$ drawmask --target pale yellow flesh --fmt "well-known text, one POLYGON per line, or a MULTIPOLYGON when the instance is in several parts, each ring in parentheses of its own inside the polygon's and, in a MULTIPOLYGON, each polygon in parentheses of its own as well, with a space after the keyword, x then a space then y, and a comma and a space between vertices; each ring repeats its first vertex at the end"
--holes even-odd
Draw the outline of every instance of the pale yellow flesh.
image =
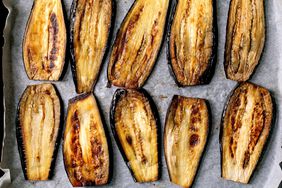
POLYGON ((214 35, 213 30, 213 0, 178 0, 176 11, 171 29, 170 42, 170 55, 172 67, 176 77, 178 81, 181 85, 196 85, 200 83, 200 79, 208 68, 210 63, 213 50, 213 39, 214 35))
POLYGON ((65 61, 66 41, 66 31, 63 12, 61 0, 35 0, 30 17, 27 24, 26 32, 24 36, 23 49, 23 55, 25 68, 29 79, 36 80, 58 80, 61 75, 65 61))
POLYGON ((224 128, 223 130, 222 145, 223 149, 222 158, 222 174, 223 178, 243 183, 248 183, 251 176, 256 166, 270 131, 273 111, 272 110, 272 100, 269 92, 263 88, 249 83, 245 83, 236 89, 229 102, 223 124, 224 128), (251 158, 247 158, 249 154, 251 158))
POLYGON ((255 68, 258 64, 261 56, 265 41, 265 23, 264 4, 264 0, 232 0, 230 6, 228 22, 227 31, 226 43, 225 56, 225 60, 226 72, 227 78, 238 81, 245 81, 249 79, 253 72, 255 68))
POLYGON ((164 145, 166 160, 169 172, 170 178, 172 182, 179 185, 183 187, 191 187, 197 171, 207 140, 208 135, 209 123, 209 116, 207 107, 205 101, 202 99, 185 98, 185 97, 178 96, 173 99, 172 105, 170 107, 167 117, 164 136, 164 145))
POLYGON ((99 0, 77 0, 77 4, 75 16, 74 33, 74 51, 75 55, 76 77, 78 86, 77 87, 79 93, 90 92, 97 79, 100 69, 104 55, 107 44, 109 34, 111 25, 112 10, 112 0, 106 0, 103 1, 99 0))
POLYGON ((20 105, 20 124, 23 143, 24 153, 26 168, 27 180, 48 180, 49 175, 52 162, 59 128, 60 124, 60 104, 59 99, 54 88, 51 84, 43 84, 41 85, 29 86, 25 91, 21 100, 20 105))
POLYGON ((158 178, 158 154, 157 131, 157 126, 148 101, 142 94, 135 91, 130 91, 126 95, 121 98, 116 107, 115 118, 115 128, 123 150, 129 163, 132 170, 135 178, 137 182, 147 182, 156 181, 158 178))
POLYGON ((97 104, 95 99, 93 95, 90 95, 85 98, 70 103, 68 109, 68 113, 66 121, 66 128, 64 134, 63 152, 64 156, 66 170, 67 170, 70 181, 73 186, 82 186, 90 182, 93 185, 102 185, 108 183, 109 173, 109 154, 108 145, 105 133, 97 104))
POLYGON ((165 28, 166 17, 169 4, 169 0, 160 0, 156 1, 148 0, 136 0, 131 11, 130 11, 122 24, 113 47, 113 50, 111 54, 108 70, 108 75, 109 81, 114 85, 129 88, 138 88, 142 86, 151 72, 156 60, 158 52, 160 48, 165 28))

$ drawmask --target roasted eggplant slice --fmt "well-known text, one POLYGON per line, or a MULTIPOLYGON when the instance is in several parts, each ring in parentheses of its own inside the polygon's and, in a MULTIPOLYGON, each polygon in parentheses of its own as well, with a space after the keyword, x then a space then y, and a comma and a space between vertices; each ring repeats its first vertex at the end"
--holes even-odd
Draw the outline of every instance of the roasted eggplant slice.
POLYGON ((18 109, 16 130, 18 146, 25 178, 25 179, 35 181, 50 179, 54 169, 56 155, 57 155, 58 144, 60 137, 60 131, 62 127, 60 124, 61 116, 61 102, 57 93, 53 85, 51 84, 43 84, 39 85, 33 85, 26 88, 19 103, 18 109))
POLYGON ((178 85, 183 86, 191 86, 195 85, 208 84, 212 77, 214 70, 214 66, 216 62, 217 44, 217 32, 215 0, 178 0, 175 13, 170 28, 170 33, 168 37, 168 61, 172 72, 178 85))
POLYGON ((262 87, 249 83, 242 83, 232 93, 224 112, 222 122, 221 139, 222 161, 222 177, 229 180, 244 183, 248 183, 263 150, 271 129, 274 111, 272 99, 269 91, 262 87))
POLYGON ((73 71, 77 92, 80 93, 90 92, 95 84, 97 80, 99 75, 100 69, 107 47, 109 35, 111 28, 114 13, 114 9, 113 0, 105 0, 101 1, 97 0, 93 1, 83 0, 74 0, 71 10, 71 33, 70 31, 72 61, 73 71))
POLYGON ((149 76, 155 63, 161 46, 165 28, 167 14, 169 7, 169 0, 159 0, 155 1, 149 0, 136 0, 129 11, 120 28, 112 48, 108 69, 108 77, 109 83, 119 87, 122 87, 134 89, 142 87, 149 76))
POLYGON ((210 122, 209 117, 209 111, 207 103, 204 99, 200 99, 190 98, 179 96, 174 96, 171 104, 168 110, 166 120, 164 135, 164 146, 165 156, 169 173, 170 178, 172 182, 179 185, 183 187, 191 187, 195 177, 207 142, 210 122))
POLYGON ((87 186, 102 185, 107 184, 109 180, 109 170, 110 164, 109 149, 102 119, 101 119, 99 110, 95 98, 92 94, 85 94, 70 100, 66 120, 66 126, 64 134, 63 152, 65 168, 67 172, 71 184, 75 187, 87 186))
POLYGON ((143 182, 148 182, 157 181, 159 178, 160 159, 159 146, 159 121, 156 108, 152 100, 145 90, 124 90, 118 89, 113 98, 110 114, 110 120, 113 133, 116 141, 126 163, 135 181, 142 183, 143 182))
POLYGON ((51 80, 56 81, 60 79, 65 62, 66 43, 67 39, 66 30, 62 6, 61 0, 35 0, 27 25, 26 31, 24 36, 23 47, 23 58, 26 71, 29 79, 36 80, 51 80))
POLYGON ((242 82, 243 81, 247 81, 253 73, 258 64, 264 47, 265 39, 265 25, 264 4, 264 0, 231 0, 228 19, 226 39, 225 54, 225 62, 224 62, 226 77, 229 79, 242 82))

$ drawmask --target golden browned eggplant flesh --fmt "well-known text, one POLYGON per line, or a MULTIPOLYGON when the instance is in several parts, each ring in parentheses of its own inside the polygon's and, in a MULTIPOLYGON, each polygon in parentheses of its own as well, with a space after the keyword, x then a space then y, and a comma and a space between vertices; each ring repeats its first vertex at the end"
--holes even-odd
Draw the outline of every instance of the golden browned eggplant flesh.
POLYGON ((152 70, 158 55, 161 45, 164 33, 166 21, 166 18, 169 6, 169 0, 159 0, 155 1, 151 0, 136 0, 123 22, 115 40, 110 58, 108 69, 108 75, 109 83, 119 87, 132 88, 140 88, 148 78, 152 70))
POLYGON ((60 100, 53 85, 51 84, 43 84, 39 85, 28 86, 23 94, 18 107, 17 126, 17 138, 20 155, 25 177, 28 180, 38 181, 39 180, 48 180, 52 173, 56 156, 56 148, 58 147, 58 143, 57 139, 60 128, 60 123, 61 111, 60 100))
POLYGON ((244 183, 248 183, 251 176, 258 162, 270 132, 273 116, 273 105, 271 96, 268 90, 259 86, 249 83, 243 83, 235 89, 230 98, 225 111, 223 119, 221 143, 222 151, 222 177, 229 180, 244 183))
POLYGON ((80 93, 90 92, 96 82, 99 75, 100 69, 105 53, 107 46, 109 34, 111 29, 111 25, 113 14, 113 4, 112 0, 90 0, 74 0, 73 3, 71 15, 71 48, 72 58, 74 69, 73 73, 75 74, 74 77, 76 84, 77 92, 80 93))
POLYGON ((25 68, 27 74, 29 79, 36 80, 58 80, 61 76, 65 61, 66 43, 67 40, 66 33, 65 23, 61 1, 62 0, 35 0, 27 25, 26 31, 24 36, 23 49, 23 57, 25 68))
POLYGON ((116 102, 114 106, 112 106, 113 114, 111 115, 113 119, 111 120, 113 130, 115 133, 117 142, 121 151, 123 154, 126 162, 131 172, 134 177, 135 181, 140 182, 148 182, 155 181, 159 179, 158 139, 157 124, 156 118, 153 113, 151 107, 149 99, 142 93, 138 91, 134 90, 123 90, 125 91, 118 90, 116 94, 116 102))
POLYGON ((69 103, 64 135, 63 152, 65 168, 67 172, 71 184, 76 187, 85 186, 103 185, 108 183, 109 177, 109 169, 110 165, 109 150, 107 140, 99 110, 95 98, 92 94, 85 94, 72 99, 69 103))
POLYGON ((190 86, 203 84, 207 84, 211 80, 212 69, 215 62, 216 52, 216 35, 215 31, 216 27, 214 15, 214 8, 215 2, 212 0, 178 0, 176 11, 174 15, 169 38, 169 62, 177 82, 182 86, 190 86))
POLYGON ((253 73, 256 67, 259 63, 260 58, 264 47, 265 39, 265 25, 264 4, 264 0, 231 0, 228 20, 226 40, 225 55, 225 60, 224 64, 225 68, 225 72, 228 79, 239 81, 247 81, 253 73))
POLYGON ((209 112, 206 101, 203 99, 190 98, 179 96, 174 96, 171 104, 168 110, 166 120, 164 136, 164 147, 166 160, 170 178, 172 182, 183 187, 191 187, 195 177, 204 151, 208 136, 209 128, 209 112))

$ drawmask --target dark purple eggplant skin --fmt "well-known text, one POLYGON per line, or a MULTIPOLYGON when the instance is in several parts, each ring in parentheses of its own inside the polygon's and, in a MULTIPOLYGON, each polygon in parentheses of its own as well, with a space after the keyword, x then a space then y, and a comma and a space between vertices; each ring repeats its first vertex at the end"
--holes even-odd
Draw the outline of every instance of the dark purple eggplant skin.
MULTIPOLYGON (((16 121, 15 120, 16 126, 16 134, 18 149, 20 157, 22 169, 23 171, 25 180, 28 180, 27 176, 25 160, 24 149, 22 146, 23 141, 21 132, 20 121, 20 102, 26 90, 29 86, 28 85, 22 94, 22 95, 20 98, 17 108, 16 121)), ((57 139, 55 145, 54 153, 53 154, 53 158, 51 164, 49 175, 48 179, 52 179, 54 175, 55 166, 57 157, 58 151, 60 144, 63 131, 63 126, 64 118, 63 113, 64 115, 64 110, 63 106, 64 106, 62 99, 57 88, 53 83, 52 85, 54 86, 55 90, 60 102, 61 107, 60 122, 57 139)))
MULTIPOLYGON (((165 31, 164 34, 159 51, 158 52, 155 64, 154 65, 151 72, 145 81, 143 85, 147 85, 146 84, 155 68, 160 56, 163 44, 165 40, 167 34, 166 33, 165 31)), ((171 8, 173 4, 170 0, 168 7, 166 19, 166 22, 164 28, 167 28, 168 27, 169 17, 171 16, 169 16, 171 8)), ((136 0, 135 1, 131 6, 129 10, 123 20, 122 23, 124 22, 126 18, 133 8, 136 2, 136 0)), ((109 76, 107 73, 108 84, 107 82, 107 87, 110 88, 111 88, 112 84, 109 80, 109 76)), ((115 39, 115 41, 117 37, 119 32, 120 32, 120 28, 119 28, 116 34, 115 39)), ((114 42, 110 48, 112 52, 112 50, 114 46, 114 42)))
MULTIPOLYGON (((108 146, 109 154, 109 176, 107 184, 104 185, 106 185, 110 184, 112 180, 113 174, 113 167, 114 169, 113 160, 113 150, 112 143, 110 137, 109 130, 107 126, 104 114, 101 112, 103 112, 99 101, 95 95, 93 91, 93 93, 89 92, 91 93, 84 93, 69 100, 69 103, 73 103, 79 100, 82 100, 93 94, 94 98, 95 97, 98 109, 99 110, 101 119, 106 137, 107 142, 108 146)), ((68 172, 66 168, 65 157, 65 155, 63 155, 64 147, 64 145, 62 145, 62 150, 63 160, 65 171, 67 174, 67 176, 69 176, 68 172)), ((61 134, 62 136, 64 131, 65 133, 66 125, 67 113, 64 118, 61 119, 64 119, 64 127, 61 134)), ((63 140, 62 141, 63 143, 63 140)))
MULTIPOLYGON (((206 155, 207 154, 206 149, 208 146, 209 141, 211 136, 212 124, 212 117, 211 108, 210 104, 208 100, 204 99, 206 103, 208 111, 208 117, 209 121, 208 130, 207 140, 201 157, 200 159, 199 166, 196 172, 196 174, 191 187, 193 187, 194 184, 197 178, 199 171, 201 168, 202 161, 203 161, 206 155)), ((171 101, 171 102, 168 107, 166 114, 165 122, 167 122, 168 117, 170 109, 170 107, 175 97, 176 99, 177 95, 174 95, 171 101)), ((170 174, 168 172, 170 179, 171 180, 170 174)), ((166 157, 165 155, 165 160, 167 161, 166 157)), ((164 136, 164 133, 163 134, 164 136)))
MULTIPOLYGON (((130 164, 127 158, 120 142, 117 134, 115 130, 115 117, 114 117, 117 104, 121 97, 126 94, 127 90, 125 89, 117 89, 113 97, 110 108, 110 124, 113 136, 115 140, 121 154, 125 163, 129 170, 134 182, 137 182, 134 176, 134 174, 130 166, 130 164)), ((161 177, 161 167, 162 169, 161 156, 162 149, 161 142, 161 124, 157 108, 152 98, 146 90, 142 88, 143 89, 138 89, 137 91, 143 94, 148 99, 155 121, 156 121, 158 138, 157 137, 158 147, 158 170, 159 172, 158 181, 161 177)))
MULTIPOLYGON (((249 183, 253 181, 255 176, 258 172, 257 170, 262 164, 268 151, 268 150, 272 137, 273 129, 274 131, 277 121, 277 106, 276 101, 274 97, 274 95, 272 91, 268 90, 270 93, 272 99, 273 109, 273 114, 270 132, 263 149, 258 161, 258 162, 254 170, 252 175, 251 175, 249 183)), ((220 161, 221 167, 222 169, 223 155, 222 157, 223 149, 223 145, 222 140, 223 134, 224 124, 223 124, 229 102, 234 93, 235 90, 243 84, 246 82, 241 82, 243 83, 238 83, 231 91, 227 98, 226 102, 225 102, 220 124, 219 141, 220 157, 220 161)), ((222 178, 222 170, 220 170, 220 175, 222 178)), ((255 84, 251 82, 250 82, 248 83, 255 84)))
MULTIPOLYGON (((74 41, 74 26, 76 14, 75 14, 77 6, 77 0, 73 0, 71 7, 70 14, 70 21, 69 34, 69 50, 71 58, 70 57, 72 75, 76 89, 77 94, 78 93, 77 88, 76 68, 75 64, 74 41)), ((108 54, 111 47, 111 43, 112 41, 114 28, 116 16, 116 0, 112 0, 112 12, 111 25, 109 33, 108 40, 104 55, 98 76, 96 82, 93 87, 94 88, 96 83, 99 81, 101 71, 108 54)))
MULTIPOLYGON (((213 0, 213 40, 212 55, 209 63, 209 67, 203 75, 200 80, 200 84, 198 85, 208 85, 211 81, 215 72, 216 65, 217 59, 218 38, 218 32, 217 15, 217 11, 216 0, 213 0)), ((178 81, 172 67, 171 60, 171 56, 169 48, 170 48, 170 44, 171 28, 173 23, 173 19, 175 15, 178 1, 177 0, 173 0, 172 3, 172 9, 169 18, 168 26, 167 29, 168 33, 166 39, 166 51, 169 70, 169 71, 175 82, 178 87, 194 87, 192 86, 184 86, 178 82, 178 81)))

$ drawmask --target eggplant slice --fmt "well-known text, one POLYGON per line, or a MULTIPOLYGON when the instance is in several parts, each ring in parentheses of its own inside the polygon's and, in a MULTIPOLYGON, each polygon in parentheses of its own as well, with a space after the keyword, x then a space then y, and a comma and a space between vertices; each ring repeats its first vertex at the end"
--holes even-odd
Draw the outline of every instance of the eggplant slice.
POLYGON ((183 187, 191 187, 193 183, 195 177, 207 142, 210 122, 209 117, 209 109, 207 103, 204 99, 189 98, 180 96, 174 96, 171 103, 167 113, 164 135, 164 146, 165 156, 169 173, 170 178, 172 182, 183 187))
POLYGON ((159 130, 158 132, 159 121, 155 105, 145 90, 124 90, 118 89, 113 98, 110 115, 111 126, 116 142, 131 173, 135 181, 139 182, 139 183, 156 181, 159 179, 160 157, 159 148, 159 130))
POLYGON ((119 87, 134 89, 142 87, 149 76, 153 68, 160 50, 165 29, 167 13, 169 8, 169 0, 160 0, 156 1, 148 0, 136 0, 124 20, 119 30, 113 46, 108 68, 108 77, 109 83, 119 87))
POLYGON ((29 79, 36 80, 50 80, 55 81, 59 80, 63 70, 65 62, 66 43, 67 39, 66 30, 62 6, 61 0, 35 0, 27 25, 26 31, 24 36, 23 47, 23 57, 25 68, 27 74, 29 79))
POLYGON ((264 0, 231 0, 228 19, 226 40, 225 53, 225 62, 224 62, 226 77, 229 79, 241 82, 243 81, 247 81, 253 73, 258 64, 264 47, 265 41, 265 27, 264 0))
POLYGON ((59 133, 62 127, 60 124, 61 116, 61 102, 57 93, 53 85, 51 84, 42 84, 40 85, 36 85, 28 86, 24 92, 19 103, 17 118, 17 127, 16 129, 18 146, 25 178, 25 179, 33 181, 47 180, 50 179, 54 169, 55 159, 57 154, 58 144, 60 137, 59 133))
POLYGON ((223 115, 222 123, 221 138, 222 162, 222 177, 229 180, 244 183, 248 183, 251 176, 257 164, 271 130, 273 115, 273 105, 272 98, 268 90, 262 87, 247 82, 239 85, 232 93, 223 115))
POLYGON ((100 113, 95 98, 92 94, 84 94, 70 100, 66 120, 66 126, 64 134, 63 152, 65 168, 67 172, 71 184, 75 187, 87 186, 102 185, 107 184, 109 180, 110 160, 108 144, 103 122, 100 116, 100 113))
POLYGON ((217 45, 217 31, 215 7, 215 0, 178 0, 176 8, 170 28, 170 33, 168 37, 168 59, 170 68, 175 79, 178 85, 183 86, 191 86, 204 84, 208 84, 211 80, 213 74, 216 61, 217 45))
POLYGON ((72 61, 74 80, 76 84, 76 89, 78 93, 82 93, 91 92, 98 78, 100 70, 105 54, 108 44, 108 40, 111 29, 112 21, 114 18, 114 5, 112 0, 103 0, 105 1, 97 0, 93 1, 81 0, 74 0, 71 11, 71 33, 70 31, 72 61))

